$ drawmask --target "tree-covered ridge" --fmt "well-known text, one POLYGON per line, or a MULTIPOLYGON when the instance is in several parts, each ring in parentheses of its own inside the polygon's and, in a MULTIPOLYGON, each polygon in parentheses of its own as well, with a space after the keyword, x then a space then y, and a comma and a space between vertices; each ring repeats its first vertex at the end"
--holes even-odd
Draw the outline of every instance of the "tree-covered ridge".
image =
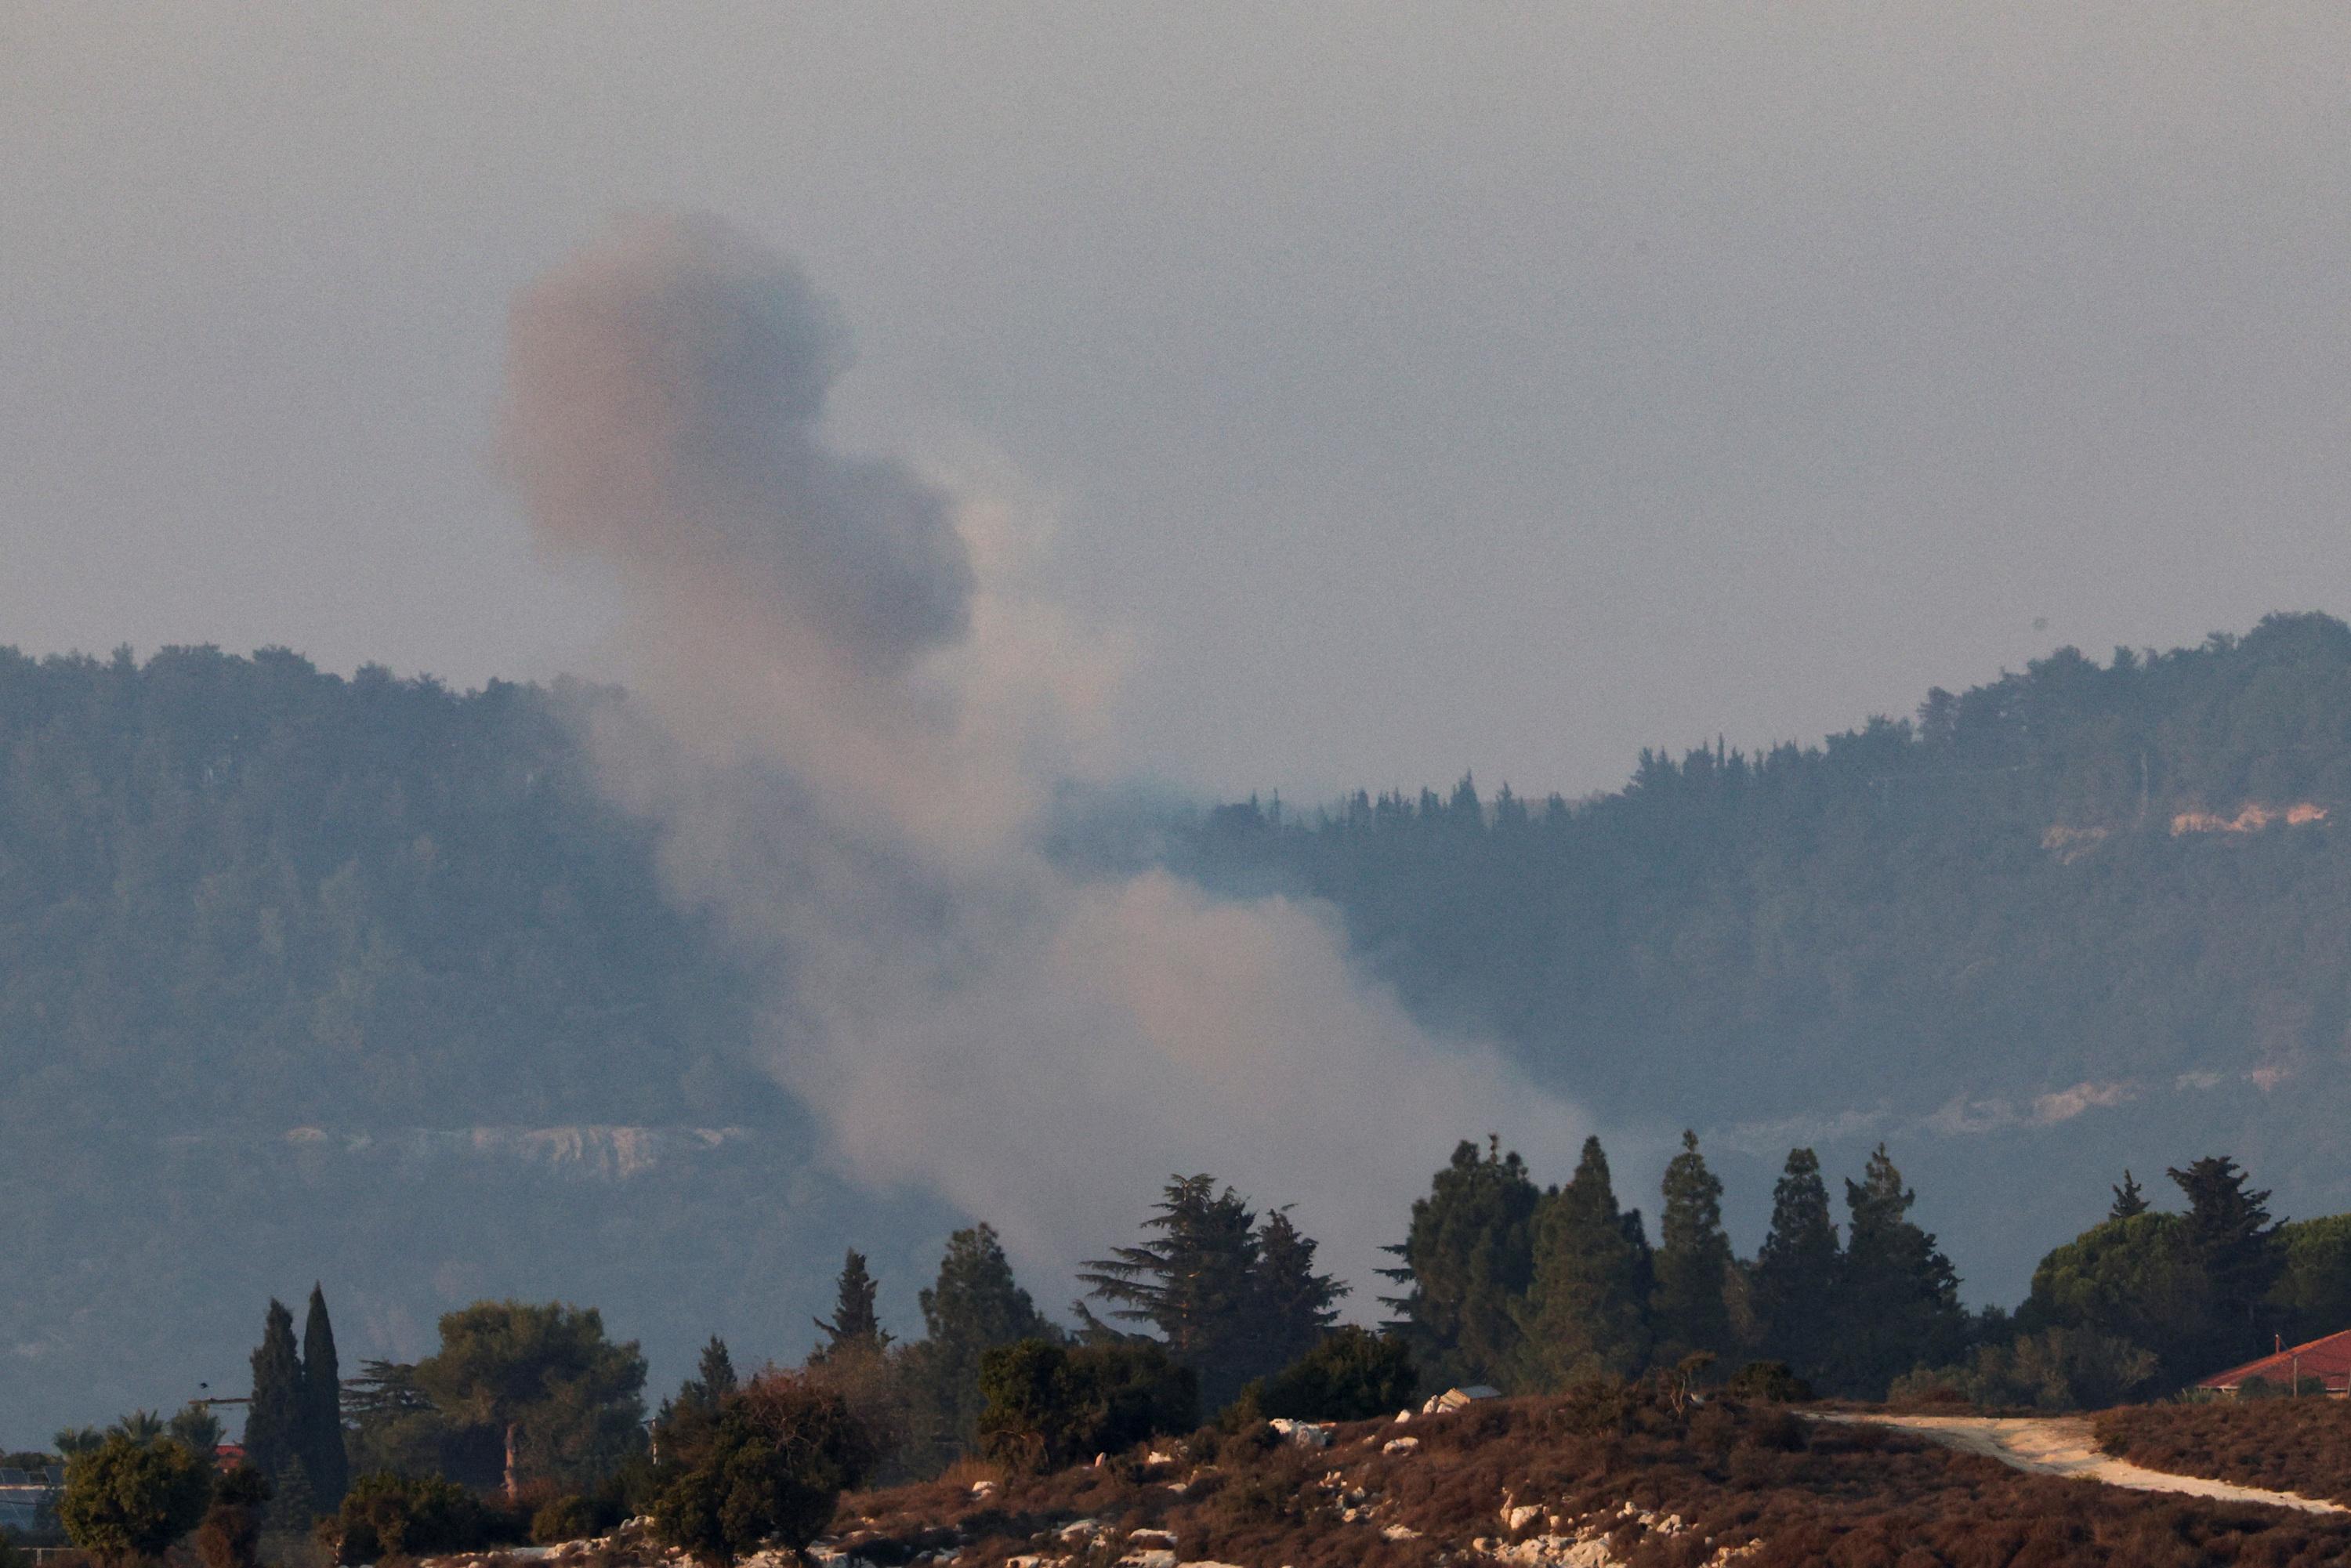
POLYGON ((94 1125, 181 1129, 317 1124, 374 1126, 676 1121, 719 1103, 741 1030, 740 991, 701 932, 659 896, 647 833, 597 800, 564 710, 602 695, 496 683, 469 695, 371 667, 343 680, 282 649, 238 658, 198 648, 165 650, 146 661, 0 654, 0 1044, 14 1080, 1 1116, 26 1135, 94 1125))
POLYGON ((1647 1091, 1675 1066, 1673 1112, 1719 1117, 1889 1100, 1929 1108, 1954 1095, 2053 1092, 2089 1081, 2168 1086, 2180 1073, 2263 1071, 2281 1080, 2333 1058, 2351 1020, 2351 847, 2337 825, 2351 802, 2351 629, 2327 616, 2273 615, 2248 634, 2162 653, 2120 651, 2104 665, 2069 648, 1962 695, 1931 691, 1915 720, 1877 719, 1815 747, 1646 752, 1624 789, 1580 803, 1481 795, 1467 779, 1448 796, 1360 793, 1335 809, 1300 816, 1253 801, 1216 810, 1186 840, 1186 863, 1218 886, 1304 891, 1334 901, 1374 966, 1424 1011, 1520 1041, 1531 1061, 1610 1114, 1656 1113, 1647 1091), (1608 1069, 1634 1043, 1656 1070, 1631 1080, 1608 1069))

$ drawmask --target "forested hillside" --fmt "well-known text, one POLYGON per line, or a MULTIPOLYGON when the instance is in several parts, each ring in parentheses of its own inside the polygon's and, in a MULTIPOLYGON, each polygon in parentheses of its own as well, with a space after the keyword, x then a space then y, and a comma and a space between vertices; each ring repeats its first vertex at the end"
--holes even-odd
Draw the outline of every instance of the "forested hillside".
POLYGON ((2339 1083, 2351 1004, 2351 628, 2323 615, 2294 615, 2170 653, 2118 652, 2104 664, 2068 649, 1965 695, 1930 692, 1915 720, 1876 720, 1814 747, 1645 754, 1625 789, 1575 804, 1475 789, 1357 797, 1336 810, 1298 813, 1253 801, 1216 810, 1184 841, 1190 868, 1223 888, 1309 892, 1338 904, 1360 949, 1427 1016, 1510 1039, 1536 1070, 1593 1106, 1604 1125, 1650 1128, 1660 1143, 1686 1120, 1755 1160, 1731 1176, 1732 1201, 1755 1219, 1778 1157, 1798 1142, 1849 1151, 1889 1137, 1965 1273, 2013 1300, 2035 1239, 2087 1224, 2121 1169, 2227 1151, 2251 1163, 2296 1213, 2351 1204, 2339 1160, 2339 1083))
MULTIPOLYGON (((570 711, 614 694, 497 684, 468 695, 369 669, 346 681, 287 654, 174 650, 145 661, 0 656, 0 1408, 30 1437, 91 1410, 179 1402, 157 1377, 238 1377, 256 1301, 333 1281, 357 1354, 420 1354, 437 1312, 483 1295, 577 1292, 644 1343, 664 1379, 715 1329, 752 1356, 797 1356, 844 1247, 860 1246, 893 1291, 925 1275, 956 1216, 847 1190, 814 1165, 807 1120, 759 1068, 753 989, 695 919, 663 898, 653 840, 590 788, 570 711)), ((1886 1139, 1975 1302, 2020 1301, 2035 1260, 2100 1218, 2125 1165, 2147 1176, 2205 1154, 2234 1155, 2292 1218, 2351 1209, 2334 1082, 2351 1026, 2351 628, 2301 615, 2168 654, 2053 655, 2014 676, 1807 747, 1646 755, 1625 789, 1574 804, 1461 788, 1301 812, 1250 802, 1176 822, 1157 840, 1178 866, 1218 887, 1329 898, 1372 967, 1437 1023, 1489 1032, 1596 1113, 1628 1193, 1647 1189, 1691 1125, 1722 1177, 1734 1242, 1750 1253, 1790 1146, 1813 1145, 1831 1177, 1855 1174, 1886 1139)), ((1562 1176, 1574 1151, 1527 1148, 1536 1169, 1562 1176)), ((1146 1193, 1160 1172, 1113 1173, 1146 1193)))
POLYGON ((479 1295, 575 1291, 610 1303, 655 1354, 683 1355, 716 1325, 767 1353, 797 1354, 831 1260, 852 1233, 903 1234, 910 1259, 945 1232, 944 1218, 876 1208, 810 1170, 805 1122, 755 1062, 746 987, 701 929, 661 896, 648 834, 598 802, 564 710, 612 694, 496 684, 467 695, 371 668, 344 681, 280 650, 239 659, 202 648, 105 661, 0 654, 0 1406, 20 1441, 96 1408, 161 1404, 241 1376, 254 1302, 328 1277, 351 1303, 358 1352, 415 1354, 439 1312, 479 1295))

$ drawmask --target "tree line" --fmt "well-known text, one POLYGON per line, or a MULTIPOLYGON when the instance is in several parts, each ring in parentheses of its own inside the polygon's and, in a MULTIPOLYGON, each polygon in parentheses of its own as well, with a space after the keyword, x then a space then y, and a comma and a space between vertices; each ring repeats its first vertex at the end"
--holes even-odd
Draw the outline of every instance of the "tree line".
POLYGON ((267 1303, 236 1469, 212 1479, 222 1428, 206 1406, 57 1435, 68 1478, 59 1520, 72 1540, 125 1562, 195 1529, 206 1568, 248 1568, 264 1535, 315 1533, 344 1563, 517 1540, 571 1540, 644 1513, 672 1543, 719 1563, 772 1540, 804 1545, 846 1486, 930 1477, 967 1454, 1023 1469, 1050 1469, 1214 1420, 1231 1431, 1276 1416, 1328 1421, 1374 1417, 1452 1385, 1535 1395, 1665 1376, 1677 1390, 1721 1384, 1750 1396, 1944 1397, 1992 1406, 2087 1406, 2168 1391, 2261 1354, 2274 1338, 2351 1328, 2351 1215, 2280 1224, 2234 1159, 2210 1155, 2167 1172, 2185 1207, 2159 1212, 2126 1170, 2100 1224, 2047 1254, 2017 1311, 1962 1309, 1953 1264, 1910 1216, 1917 1198, 1882 1145, 1843 1186, 1842 1220, 1813 1151, 1790 1150, 1757 1251, 1740 1257, 1722 1228, 1722 1185, 1690 1133, 1664 1171, 1655 1240, 1640 1209, 1621 1205, 1601 1141, 1588 1138, 1567 1181, 1544 1186, 1498 1140, 1461 1143, 1410 1210, 1380 1329, 1337 1322, 1345 1286, 1315 1268, 1316 1245, 1281 1207, 1263 1209, 1206 1173, 1170 1178, 1134 1240, 1085 1264, 1068 1327, 1040 1312, 989 1225, 956 1231, 919 1301, 924 1334, 904 1342, 885 1328, 867 1258, 850 1250, 811 1348, 794 1366, 739 1373, 730 1346, 712 1335, 693 1375, 648 1415, 639 1346, 610 1338, 599 1312, 563 1304, 484 1301, 442 1317, 438 1349, 413 1364, 371 1361, 342 1379, 323 1290, 314 1287, 300 1340, 282 1302, 267 1303))

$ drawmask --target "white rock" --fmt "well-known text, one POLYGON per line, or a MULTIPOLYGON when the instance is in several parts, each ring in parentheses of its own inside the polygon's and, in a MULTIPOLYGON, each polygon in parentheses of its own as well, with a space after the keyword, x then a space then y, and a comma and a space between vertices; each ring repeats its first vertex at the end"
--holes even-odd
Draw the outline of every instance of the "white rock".
POLYGON ((1276 1418, 1269 1423, 1276 1432, 1298 1447, 1319 1449, 1330 1447, 1332 1435, 1328 1427, 1318 1424, 1287 1418, 1276 1418))
POLYGON ((1176 1554, 1172 1550, 1152 1550, 1123 1556, 1119 1561, 1123 1568, 1177 1568, 1176 1554))
POLYGON ((1502 1517, 1506 1531, 1514 1535, 1538 1517, 1541 1511, 1538 1506, 1530 1504, 1509 1507, 1504 1510, 1502 1517))
POLYGON ((1127 1536, 1128 1542, 1139 1546, 1174 1548, 1177 1542, 1177 1537, 1174 1531, 1163 1529, 1144 1528, 1130 1531, 1127 1536))
POLYGON ((1414 1437, 1404 1437, 1390 1440, 1382 1446, 1382 1453, 1388 1455, 1409 1453, 1417 1449, 1420 1445, 1418 1438, 1414 1437))
POLYGON ((1401 1523, 1387 1525, 1382 1531, 1384 1538, 1393 1541, 1404 1541, 1420 1538, 1421 1532, 1401 1523))

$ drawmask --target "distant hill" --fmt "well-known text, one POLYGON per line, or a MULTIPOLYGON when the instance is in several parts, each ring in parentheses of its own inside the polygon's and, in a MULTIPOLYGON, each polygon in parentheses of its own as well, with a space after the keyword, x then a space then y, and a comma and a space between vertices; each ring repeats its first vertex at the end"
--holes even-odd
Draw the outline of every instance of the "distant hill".
POLYGON ((281 650, 241 659, 200 648, 103 661, 0 654, 0 1441, 20 1445, 83 1422, 238 1383, 266 1299, 326 1281, 349 1358, 429 1350, 434 1314, 479 1295, 563 1290, 608 1307, 615 1333, 643 1337, 666 1376, 715 1329, 752 1357, 801 1354, 843 1247, 856 1239, 908 1298, 946 1218, 851 1194, 810 1168, 807 1123, 752 1059, 748 988, 701 927, 662 898, 648 833, 598 802, 564 712, 613 694, 496 684, 467 695, 370 668, 345 681, 281 650))
POLYGON ((2351 1037, 2351 627, 2305 613, 2166 653, 2119 651, 2105 664, 2067 649, 1964 695, 1930 691, 1914 720, 1876 720, 1812 747, 1645 753, 1624 790, 1573 804, 1476 791, 1370 797, 1304 815, 1249 802, 1214 810, 1184 841, 1187 869, 1230 891, 1295 890, 1333 901, 1363 953, 1426 1018, 1502 1035, 1537 1071, 1595 1108, 1603 1124, 1659 1141, 1687 1122, 1744 1165, 1729 1173, 1751 1246, 1779 1159, 1792 1143, 1818 1144, 1832 1170, 1886 1137, 1979 1298, 2014 1300, 2038 1251, 2095 1218, 2126 1162, 2169 1197, 2160 1169, 2208 1152, 2235 1152, 2294 1214, 2351 1208, 2342 1074, 2351 1037))
MULTIPOLYGON (((349 1358, 424 1349, 434 1313, 478 1295, 563 1290, 644 1341, 666 1383, 715 1329, 748 1359, 802 1353, 845 1245, 871 1252, 899 1328, 953 1216, 846 1189, 811 1161, 811 1127, 756 1060, 753 988, 697 920, 664 899, 652 838, 589 788, 571 716, 615 693, 497 684, 467 695, 371 669, 342 680, 290 653, 169 650, 148 660, 0 657, 0 1440, 13 1443, 238 1380, 266 1297, 326 1281, 349 1358)), ((2001 681, 1804 748, 1644 756, 1625 789, 1573 805, 1462 788, 1300 814, 1240 803, 1158 827, 1169 859, 1215 887, 1330 898, 1369 965, 1436 1023, 1491 1032, 1600 1116, 1628 1201, 1641 1202, 1681 1125, 1697 1125, 1728 1183, 1735 1238, 1750 1249, 1786 1147, 1815 1144, 1834 1176, 1886 1137, 1978 1301, 2016 1301, 2035 1258, 2097 1217, 2126 1163, 2163 1197, 2162 1165, 2233 1152, 2292 1216, 2351 1209, 2339 1078, 2351 1019, 2351 628, 2294 615, 2189 650, 2096 663, 2067 650, 2001 681)))

